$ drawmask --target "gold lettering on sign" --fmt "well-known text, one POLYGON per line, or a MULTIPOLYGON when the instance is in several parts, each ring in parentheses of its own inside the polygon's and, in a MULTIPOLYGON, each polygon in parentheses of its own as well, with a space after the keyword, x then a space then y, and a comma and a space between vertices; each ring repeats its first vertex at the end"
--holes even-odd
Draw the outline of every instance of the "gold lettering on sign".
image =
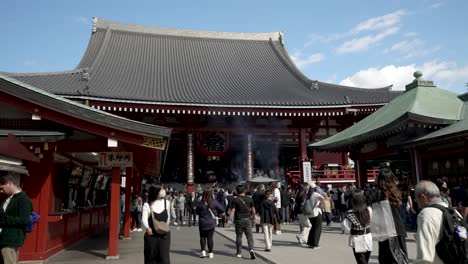
POLYGON ((166 139, 162 138, 156 138, 148 137, 144 137, 144 141, 142 145, 143 146, 147 147, 161 150, 165 150, 167 142, 166 139))

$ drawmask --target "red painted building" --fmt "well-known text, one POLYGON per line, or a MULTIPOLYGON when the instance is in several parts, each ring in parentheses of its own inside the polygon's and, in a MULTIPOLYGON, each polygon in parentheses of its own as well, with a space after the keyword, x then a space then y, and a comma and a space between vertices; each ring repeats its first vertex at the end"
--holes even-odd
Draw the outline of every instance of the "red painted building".
POLYGON ((285 49, 283 33, 232 33, 169 29, 117 23, 95 18, 88 48, 76 69, 63 72, 34 74, 8 73, 11 77, 72 100, 83 101, 97 109, 138 121, 171 127, 173 131, 170 146, 164 154, 166 158, 164 164, 159 156, 154 161, 162 166, 141 172, 146 175, 161 176, 163 181, 188 183, 218 181, 225 182, 248 179, 260 174, 283 176, 290 170, 300 170, 300 161, 311 159, 316 168, 328 163, 337 163, 345 168, 348 163, 347 154, 307 153, 306 145, 335 134, 375 111, 399 94, 388 87, 376 89, 366 89, 342 86, 309 79, 295 65, 285 49))

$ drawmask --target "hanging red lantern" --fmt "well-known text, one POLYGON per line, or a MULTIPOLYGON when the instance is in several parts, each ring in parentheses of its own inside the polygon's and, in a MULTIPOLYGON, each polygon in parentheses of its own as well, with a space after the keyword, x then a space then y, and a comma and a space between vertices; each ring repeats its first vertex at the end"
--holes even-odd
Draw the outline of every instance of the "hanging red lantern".
POLYGON ((201 132, 200 134, 199 149, 200 153, 205 156, 223 156, 227 151, 229 147, 229 135, 225 132, 201 132))

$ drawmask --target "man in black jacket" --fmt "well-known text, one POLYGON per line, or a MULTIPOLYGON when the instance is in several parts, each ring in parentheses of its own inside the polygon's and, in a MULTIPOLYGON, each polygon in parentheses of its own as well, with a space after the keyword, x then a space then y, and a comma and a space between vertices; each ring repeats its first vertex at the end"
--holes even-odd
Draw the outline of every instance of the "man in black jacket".
POLYGON ((18 259, 18 249, 24 244, 25 236, 25 227, 29 224, 32 211, 32 202, 28 197, 19 187, 19 175, 14 175, 9 173, 0 177, 0 193, 4 193, 7 197, 0 208, 1 213, 0 216, 0 245, 3 261, 2 263, 9 264, 17 263, 18 259))
POLYGON ((190 192, 187 198, 187 208, 189 217, 188 221, 188 225, 190 226, 195 225, 196 219, 196 212, 195 212, 197 204, 199 200, 196 196, 194 192, 191 193, 190 192))

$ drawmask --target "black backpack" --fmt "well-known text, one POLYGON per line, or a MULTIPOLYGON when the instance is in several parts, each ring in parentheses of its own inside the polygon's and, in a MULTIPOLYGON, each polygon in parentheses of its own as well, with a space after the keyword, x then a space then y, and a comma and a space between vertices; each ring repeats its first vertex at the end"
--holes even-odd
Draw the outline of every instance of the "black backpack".
POLYGON ((437 243, 436 248, 437 254, 445 264, 468 264, 468 244, 467 233, 468 227, 465 221, 460 216, 453 207, 448 208, 438 204, 433 204, 428 206, 436 208, 443 212, 442 233, 441 240, 437 243))

